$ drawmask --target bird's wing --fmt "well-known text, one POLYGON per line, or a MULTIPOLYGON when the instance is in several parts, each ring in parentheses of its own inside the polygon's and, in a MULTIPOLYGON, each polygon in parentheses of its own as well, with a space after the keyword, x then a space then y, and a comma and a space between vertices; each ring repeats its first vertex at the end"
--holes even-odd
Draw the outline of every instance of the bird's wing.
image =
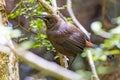
POLYGON ((83 36, 83 35, 76 31, 75 33, 75 29, 72 29, 72 27, 70 28, 66 28, 65 32, 66 31, 67 32, 63 34, 68 36, 64 37, 60 37, 62 38, 62 42, 61 39, 57 40, 56 44, 57 44, 63 47, 64 49, 65 50, 69 52, 76 53, 74 54, 81 53, 82 52, 86 45, 85 40, 83 36), (69 30, 68 31, 68 29, 69 29, 69 30))

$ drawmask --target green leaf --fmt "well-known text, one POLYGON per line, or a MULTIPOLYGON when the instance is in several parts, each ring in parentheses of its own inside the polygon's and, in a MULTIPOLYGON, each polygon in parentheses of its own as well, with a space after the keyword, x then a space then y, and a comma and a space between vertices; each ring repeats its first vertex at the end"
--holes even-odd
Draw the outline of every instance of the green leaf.
POLYGON ((91 25, 91 29, 92 29, 94 33, 99 34, 102 32, 103 32, 102 27, 102 23, 99 21, 95 21, 97 22, 93 22, 91 25))
POLYGON ((59 56, 55 56, 54 59, 55 60, 59 58, 59 56))
POLYGON ((115 34, 120 34, 120 25, 118 26, 117 27, 110 30, 110 33, 115 34))
POLYGON ((116 54, 120 54, 120 50, 111 50, 110 53, 115 55, 116 54))
POLYGON ((120 16, 116 18, 113 20, 118 24, 120 25, 120 16))
POLYGON ((12 19, 16 18, 16 15, 13 13, 9 14, 8 17, 12 19))
POLYGON ((72 18, 66 18, 68 22, 71 22, 69 23, 73 24, 73 22, 72 18))
POLYGON ((15 30, 11 30, 10 34, 11 38, 17 38, 21 36, 21 31, 17 29, 13 29, 15 30))
POLYGON ((32 48, 33 44, 33 42, 31 41, 25 41, 21 43, 18 48, 20 50, 24 50, 32 48))
POLYGON ((111 69, 109 67, 105 66, 98 66, 97 70, 99 74, 103 74, 101 75, 109 73, 111 69))
POLYGON ((89 80, 91 78, 92 74, 92 72, 83 70, 77 70, 76 72, 81 76, 82 76, 84 80, 89 80))

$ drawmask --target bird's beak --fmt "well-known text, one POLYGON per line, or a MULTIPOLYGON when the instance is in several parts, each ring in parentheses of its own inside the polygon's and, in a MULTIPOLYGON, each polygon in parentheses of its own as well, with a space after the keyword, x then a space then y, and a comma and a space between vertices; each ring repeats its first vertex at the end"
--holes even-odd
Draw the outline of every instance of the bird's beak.
POLYGON ((45 16, 39 16, 37 17, 43 20, 45 19, 45 16))
POLYGON ((46 16, 39 16, 37 17, 43 20, 43 21, 47 21, 46 16))

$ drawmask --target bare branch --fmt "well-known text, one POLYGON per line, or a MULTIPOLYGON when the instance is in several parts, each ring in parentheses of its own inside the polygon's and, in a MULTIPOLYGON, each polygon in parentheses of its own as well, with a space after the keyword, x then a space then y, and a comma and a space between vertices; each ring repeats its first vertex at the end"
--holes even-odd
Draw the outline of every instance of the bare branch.
POLYGON ((65 68, 69 68, 68 67, 67 57, 64 55, 60 53, 56 54, 59 56, 60 61, 60 65, 65 68))
MULTIPOLYGON (((77 25, 79 29, 83 31, 87 36, 89 38, 90 38, 89 34, 86 30, 79 22, 76 18, 74 14, 72 9, 72 5, 71 0, 67 0, 67 6, 68 4, 67 9, 68 11, 75 24, 77 25)), ((96 79, 97 80, 99 80, 99 77, 98 77, 96 69, 94 63, 92 59, 92 54, 90 50, 86 53, 88 54, 89 63, 91 67, 93 73, 96 79)))
MULTIPOLYGON (((71 71, 61 67, 58 65, 52 62, 47 61, 40 57, 36 55, 29 51, 18 51, 14 48, 13 48, 10 46, 8 46, 11 50, 23 60, 28 64, 35 68, 36 69, 40 71, 42 71, 47 74, 55 77, 61 80, 84 80, 81 76, 71 71)), ((0 46, 1 48, 1 44, 0 46)))
MULTIPOLYGON (((58 52, 58 54, 60 61, 60 65, 66 68, 68 68, 68 64, 66 56, 58 52)), ((52 4, 52 6, 54 10, 56 13, 56 15, 58 11, 59 12, 58 10, 57 12, 57 5, 56 0, 50 0, 52 4)), ((61 16, 61 15, 60 14, 60 16, 61 16)))
POLYGON ((89 63, 90 65, 94 76, 92 76, 96 78, 96 80, 100 80, 97 73, 94 63, 92 59, 92 54, 90 50, 88 50, 87 55, 88 55, 89 63))
POLYGON ((50 0, 52 4, 52 8, 54 9, 56 15, 57 11, 57 5, 56 0, 50 0))
MULTIPOLYGON (((35 68, 36 69, 40 71, 42 71, 47 74, 55 77, 61 80, 75 80, 73 79, 77 80, 80 80, 81 78, 82 77, 77 74, 71 71, 59 66, 59 65, 56 64, 52 62, 49 62, 38 56, 34 54, 29 51, 24 51, 26 50, 20 51, 16 49, 15 49, 13 45, 11 47, 11 43, 9 43, 9 40, 6 35, 5 37, 2 33, 1 31, 0 36, 2 38, 3 38, 2 40, 4 39, 5 43, 4 41, 4 44, 2 43, 3 41, 0 41, 1 42, 0 45, 0 51, 1 51, 5 52, 9 54, 9 50, 10 51, 19 57, 28 64, 35 68)), ((0 26, 1 29, 0 30, 2 29, 3 32, 6 32, 4 28, 3 30, 0 26)))
POLYGON ((45 0, 38 0, 39 3, 46 9, 48 13, 52 14, 56 14, 56 13, 53 8, 49 5, 47 4, 45 0))
POLYGON ((87 36, 89 38, 90 38, 89 34, 86 30, 79 22, 75 16, 72 9, 72 4, 71 0, 67 0, 67 9, 70 15, 70 16, 79 29, 84 32, 87 36))
POLYGON ((60 11, 57 11, 57 7, 56 0, 50 0, 52 1, 52 5, 55 7, 53 7, 49 5, 43 0, 38 0, 39 3, 46 9, 48 13, 53 14, 57 14, 57 12, 58 12, 59 15, 66 21, 65 17, 59 12, 60 11))

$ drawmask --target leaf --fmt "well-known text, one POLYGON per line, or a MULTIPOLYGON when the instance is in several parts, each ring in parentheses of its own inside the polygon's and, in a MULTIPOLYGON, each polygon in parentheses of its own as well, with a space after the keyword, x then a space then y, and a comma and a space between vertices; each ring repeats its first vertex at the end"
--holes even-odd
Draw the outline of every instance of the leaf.
POLYGON ((33 43, 32 41, 25 41, 21 43, 18 48, 19 50, 23 50, 30 49, 32 47, 33 43))
POLYGON ((11 38, 17 38, 21 36, 21 31, 17 29, 13 29, 15 30, 11 30, 10 34, 11 38))
POLYGON ((118 26, 117 27, 110 30, 110 33, 115 34, 120 34, 120 25, 118 26))
POLYGON ((111 69, 109 67, 103 66, 98 66, 97 70, 99 74, 103 74, 101 75, 109 73, 111 69))
POLYGON ((102 32, 103 32, 102 27, 102 23, 99 21, 95 21, 97 22, 93 22, 91 25, 91 29, 92 29, 94 33, 99 34, 102 32))
POLYGON ((86 80, 89 80, 91 78, 92 74, 92 72, 83 70, 77 70, 76 72, 86 80))

